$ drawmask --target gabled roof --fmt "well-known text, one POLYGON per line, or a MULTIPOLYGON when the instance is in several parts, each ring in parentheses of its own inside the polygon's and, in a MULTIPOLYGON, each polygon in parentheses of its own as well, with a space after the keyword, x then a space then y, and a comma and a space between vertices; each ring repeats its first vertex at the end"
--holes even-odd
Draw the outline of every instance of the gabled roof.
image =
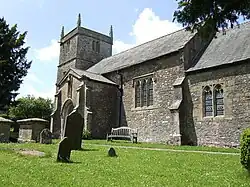
POLYGON ((96 81, 110 84, 115 85, 117 84, 113 82, 103 76, 99 74, 94 73, 85 71, 80 69, 70 68, 68 71, 58 84, 60 85, 66 78, 67 78, 68 74, 72 73, 76 75, 77 77, 77 78, 81 79, 82 77, 86 77, 90 79, 91 80, 92 80, 96 81))
POLYGON ((194 33, 189 32, 184 30, 186 29, 182 29, 180 30, 172 33, 156 39, 148 42, 127 50, 123 52, 119 53, 107 58, 102 60, 98 63, 87 70, 88 71, 102 74, 118 70, 147 61, 166 55, 177 51, 183 48, 188 41, 194 36, 194 33))
POLYGON ((194 67, 191 68, 186 71, 189 72, 218 66, 228 64, 236 63, 243 60, 250 59, 250 22, 245 22, 247 23, 240 24, 238 29, 238 27, 231 29, 230 29, 226 31, 226 36, 221 33, 217 34, 217 38, 214 38, 206 49, 203 54, 194 67))

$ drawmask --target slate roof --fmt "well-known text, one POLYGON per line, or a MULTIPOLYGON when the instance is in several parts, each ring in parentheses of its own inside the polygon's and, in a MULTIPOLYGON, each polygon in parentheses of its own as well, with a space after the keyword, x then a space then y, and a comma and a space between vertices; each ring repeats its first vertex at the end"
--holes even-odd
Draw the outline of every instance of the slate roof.
POLYGON ((128 67, 150 60, 175 52, 183 48, 188 41, 194 36, 194 33, 189 32, 184 30, 186 29, 182 29, 180 30, 172 33, 156 39, 145 43, 135 47, 109 57, 102 60, 98 63, 87 70, 88 71, 102 74, 114 71, 128 67))
POLYGON ((195 71, 226 64, 230 64, 244 60, 249 59, 250 57, 250 22, 245 22, 247 23, 240 24, 240 28, 236 27, 232 29, 230 29, 226 31, 226 35, 222 35, 222 33, 217 34, 217 38, 214 38, 206 49, 201 57, 198 61, 195 66, 187 70, 187 72, 195 71))
POLYGON ((82 77, 83 76, 84 76, 92 80, 93 80, 106 83, 111 84, 112 84, 116 85, 117 84, 113 82, 103 76, 99 74, 94 73, 82 70, 73 68, 69 68, 77 74, 82 77))

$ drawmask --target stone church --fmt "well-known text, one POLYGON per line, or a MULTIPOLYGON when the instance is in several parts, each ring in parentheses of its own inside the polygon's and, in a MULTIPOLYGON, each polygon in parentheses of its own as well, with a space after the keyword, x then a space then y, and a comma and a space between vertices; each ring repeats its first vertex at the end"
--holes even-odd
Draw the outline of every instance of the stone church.
POLYGON ((191 33, 183 29, 145 43, 112 56, 113 31, 111 26, 109 35, 102 34, 92 30, 82 27, 79 20, 76 28, 66 34, 62 31, 60 42, 60 53, 56 85, 55 106, 51 122, 51 130, 56 137, 63 136, 67 116, 75 109, 82 117, 84 122, 83 128, 90 131, 93 138, 105 138, 113 127, 127 126, 138 129, 138 141, 149 142, 159 142, 188 145, 203 145, 238 146, 241 132, 250 125, 250 22, 243 23, 233 29, 229 29, 224 33, 219 33, 205 40, 196 33, 191 33))

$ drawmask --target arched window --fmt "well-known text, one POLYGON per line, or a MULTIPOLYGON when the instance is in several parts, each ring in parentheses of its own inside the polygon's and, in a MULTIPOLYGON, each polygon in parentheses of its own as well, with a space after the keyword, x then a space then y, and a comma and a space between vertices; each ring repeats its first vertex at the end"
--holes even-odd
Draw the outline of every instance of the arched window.
POLYGON ((152 78, 149 78, 148 81, 148 106, 153 105, 153 82, 152 78))
POLYGON ((142 106, 147 106, 147 85, 146 82, 147 84, 146 80, 143 80, 142 83, 142 106))
POLYGON ((135 107, 140 107, 140 102, 141 104, 140 99, 140 81, 136 81, 135 86, 135 107))
POLYGON ((214 110, 215 116, 224 115, 224 99, 223 90, 221 86, 222 85, 216 85, 214 88, 214 110))
POLYGON ((213 102, 212 91, 209 86, 206 86, 203 91, 203 96, 204 100, 203 102, 204 110, 204 114, 205 118, 207 116, 212 116, 213 114, 213 102))

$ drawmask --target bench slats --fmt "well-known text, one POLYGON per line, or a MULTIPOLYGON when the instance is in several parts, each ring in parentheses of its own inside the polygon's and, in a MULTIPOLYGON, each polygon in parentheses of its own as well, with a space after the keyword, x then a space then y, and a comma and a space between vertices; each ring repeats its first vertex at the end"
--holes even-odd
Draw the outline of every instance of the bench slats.
POLYGON ((134 139, 137 143, 137 136, 138 134, 137 129, 132 129, 129 127, 121 127, 117 128, 113 128, 111 129, 111 133, 109 134, 107 134, 107 142, 110 138, 112 141, 112 138, 126 138, 130 139, 134 144, 134 139))

